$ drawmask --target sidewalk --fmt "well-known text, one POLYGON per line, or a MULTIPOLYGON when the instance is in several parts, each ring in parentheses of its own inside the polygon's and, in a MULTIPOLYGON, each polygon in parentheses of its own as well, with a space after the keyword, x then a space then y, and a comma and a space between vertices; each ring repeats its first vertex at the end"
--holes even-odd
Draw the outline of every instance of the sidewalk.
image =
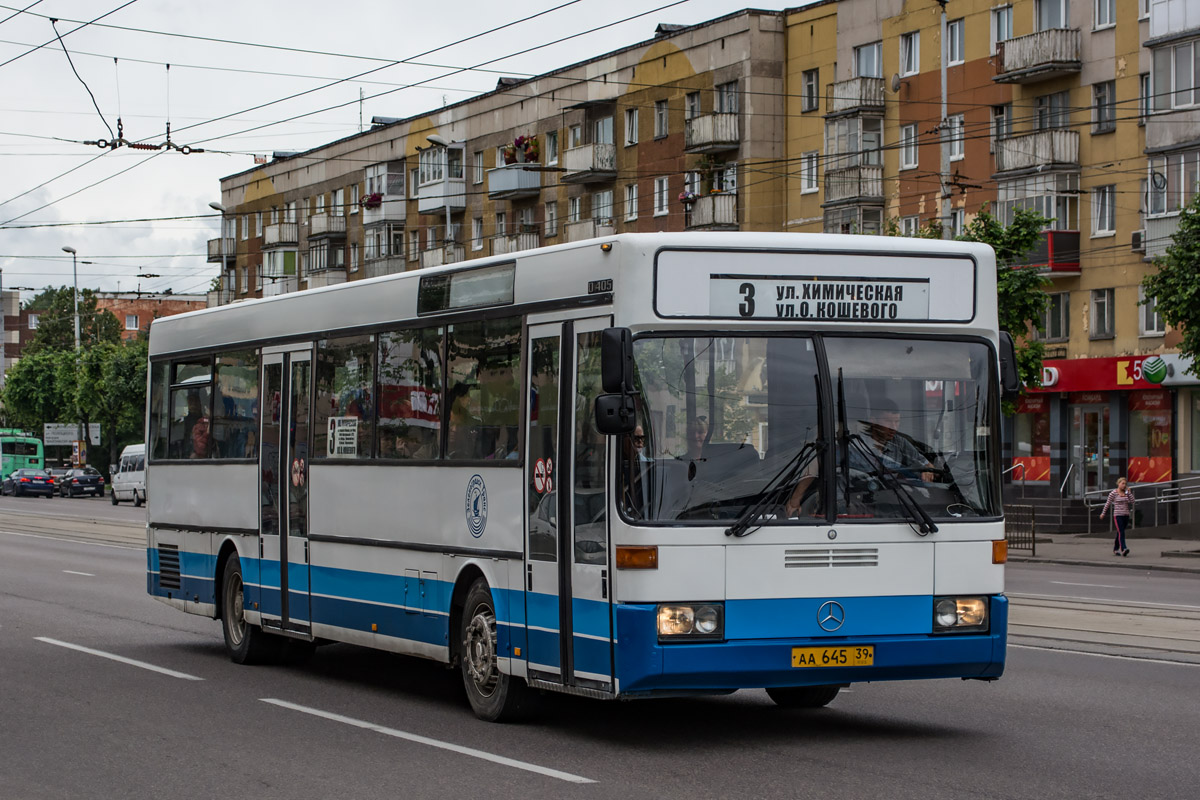
POLYGON ((1036 541, 1036 555, 1031 555, 1028 550, 1009 549, 1008 558, 1010 562, 1066 564, 1167 571, 1200 574, 1200 539, 1177 539, 1145 538, 1131 531, 1126 541, 1131 554, 1125 557, 1112 555, 1112 537, 1082 534, 1038 534, 1036 541))

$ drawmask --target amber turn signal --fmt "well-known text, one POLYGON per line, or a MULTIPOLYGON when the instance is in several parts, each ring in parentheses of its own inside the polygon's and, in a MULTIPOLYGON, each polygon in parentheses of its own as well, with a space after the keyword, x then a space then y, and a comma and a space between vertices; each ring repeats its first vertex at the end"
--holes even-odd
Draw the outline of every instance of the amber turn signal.
POLYGON ((1003 564, 1007 562, 1007 553, 1008 547, 1007 540, 992 540, 992 564, 1003 564))
POLYGON ((658 569, 658 546, 618 546, 616 550, 616 568, 621 569, 658 569))

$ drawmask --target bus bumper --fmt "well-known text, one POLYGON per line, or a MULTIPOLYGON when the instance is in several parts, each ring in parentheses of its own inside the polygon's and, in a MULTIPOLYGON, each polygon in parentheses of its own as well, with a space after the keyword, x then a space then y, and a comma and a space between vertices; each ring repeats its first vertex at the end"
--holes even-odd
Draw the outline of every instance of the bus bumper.
POLYGON ((990 597, 990 630, 984 634, 924 634, 848 637, 726 640, 728 641, 660 644, 656 634, 656 605, 617 605, 617 670, 621 695, 701 693, 749 688, 839 684, 874 681, 950 678, 995 679, 1002 675, 1005 666, 1008 598, 999 595, 990 597), (819 646, 851 646, 874 645, 874 665, 863 667, 792 667, 792 647, 819 646))

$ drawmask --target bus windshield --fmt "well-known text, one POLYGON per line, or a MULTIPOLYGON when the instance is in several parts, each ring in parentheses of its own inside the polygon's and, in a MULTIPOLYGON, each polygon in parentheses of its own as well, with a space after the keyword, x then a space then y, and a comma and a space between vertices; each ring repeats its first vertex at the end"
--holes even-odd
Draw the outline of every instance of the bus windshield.
POLYGON ((756 518, 760 524, 821 524, 832 521, 913 521, 912 504, 896 496, 902 491, 934 520, 950 520, 999 516, 999 499, 993 482, 996 458, 994 354, 983 341, 853 336, 744 335, 724 337, 642 337, 634 345, 639 394, 637 431, 626 439, 620 473, 621 511, 630 521, 726 524, 753 505, 763 508, 756 518))

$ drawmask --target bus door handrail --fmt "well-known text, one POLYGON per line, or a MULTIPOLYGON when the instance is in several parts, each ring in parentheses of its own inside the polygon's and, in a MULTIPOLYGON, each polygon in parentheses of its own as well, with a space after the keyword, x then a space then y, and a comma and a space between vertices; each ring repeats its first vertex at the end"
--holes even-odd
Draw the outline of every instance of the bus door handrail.
POLYGON ((1019 467, 1022 471, 1021 484, 1022 491, 1021 496, 1024 500, 1025 496, 1025 487, 1027 482, 1025 478, 1026 472, 1026 466, 1024 462, 1019 462, 1001 472, 1001 477, 1013 471, 1019 467))
MULTIPOLYGON (((1063 503, 1065 495, 1065 490, 1075 465, 1075 462, 1071 462, 1060 486, 1059 495, 1059 516, 1058 523, 1061 527, 1064 517, 1064 510, 1063 503)), ((1089 534, 1090 532, 1090 519, 1089 517, 1089 534)))

